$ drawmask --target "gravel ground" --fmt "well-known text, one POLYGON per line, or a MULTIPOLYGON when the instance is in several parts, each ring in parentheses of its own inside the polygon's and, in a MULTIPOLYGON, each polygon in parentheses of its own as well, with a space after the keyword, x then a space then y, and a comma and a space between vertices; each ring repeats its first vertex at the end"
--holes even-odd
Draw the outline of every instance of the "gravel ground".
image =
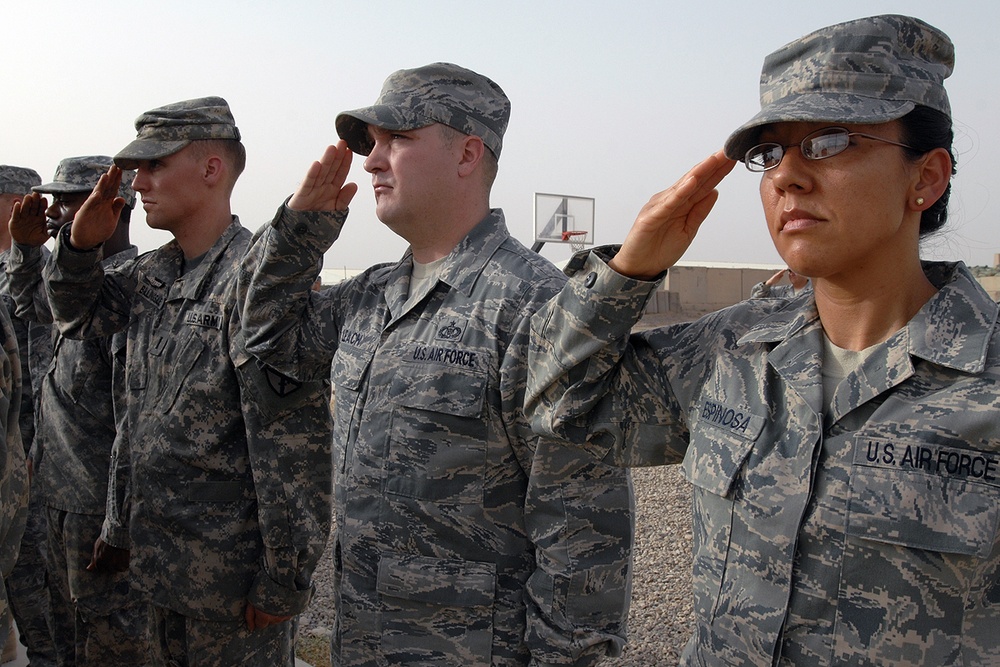
MULTIPOLYGON (((692 621, 691 584, 691 492, 677 465, 633 470, 633 477, 636 499, 636 537, 634 551, 633 595, 629 616, 629 640, 620 659, 604 661, 608 667, 653 667, 678 664, 680 653, 690 634, 692 621)), ((300 632, 328 636, 333 625, 333 604, 331 595, 332 557, 328 549, 315 574, 317 593, 310 606, 300 619, 300 632)), ((677 319, 662 315, 646 318, 639 327, 664 324, 677 319)))

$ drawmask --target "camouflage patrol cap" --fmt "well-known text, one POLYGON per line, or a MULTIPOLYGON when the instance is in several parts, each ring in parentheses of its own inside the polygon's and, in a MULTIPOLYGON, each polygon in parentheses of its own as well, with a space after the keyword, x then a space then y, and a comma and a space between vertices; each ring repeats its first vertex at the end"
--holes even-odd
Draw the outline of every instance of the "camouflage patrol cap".
POLYGON ((465 134, 479 137, 498 159, 502 148, 502 138, 509 120, 510 102, 501 88, 487 77, 450 63, 434 63, 423 67, 396 71, 385 80, 380 95, 373 106, 340 113, 334 122, 339 136, 346 141, 351 150, 359 154, 368 155, 374 147, 366 129, 368 125, 391 130, 414 130, 439 122, 465 134))
POLYGON ((137 138, 114 157, 115 164, 124 169, 136 169, 138 161, 161 158, 177 152, 196 140, 222 139, 227 140, 240 140, 240 133, 226 101, 219 97, 205 97, 174 103, 145 112, 136 119, 137 138))
POLYGON ((955 53, 953 44, 943 32, 918 19, 899 15, 881 15, 855 20, 827 27, 793 41, 767 56, 762 69, 760 87, 761 111, 727 138, 725 146, 726 157, 738 160, 756 143, 761 127, 770 123, 804 121, 875 124, 899 119, 920 105, 935 109, 951 117, 950 105, 943 83, 953 70, 955 53))
MULTIPOLYGON (((47 194, 76 193, 91 192, 101 177, 114 162, 110 156, 81 156, 63 159, 58 165, 52 182, 36 186, 31 189, 37 192, 47 194)), ((126 205, 130 208, 134 207, 136 196, 131 184, 135 175, 134 171, 123 171, 122 180, 119 190, 119 196, 125 199, 126 205)))
POLYGON ((39 175, 35 170, 28 168, 9 165, 0 165, 0 195, 7 194, 24 195, 30 192, 33 187, 41 183, 41 179, 39 175))

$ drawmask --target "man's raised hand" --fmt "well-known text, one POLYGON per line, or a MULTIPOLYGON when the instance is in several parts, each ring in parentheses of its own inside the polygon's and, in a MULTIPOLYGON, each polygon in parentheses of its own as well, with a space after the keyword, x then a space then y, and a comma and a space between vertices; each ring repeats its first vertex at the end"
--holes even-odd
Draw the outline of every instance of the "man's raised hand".
POLYGON ((93 191, 76 214, 72 223, 70 241, 73 247, 82 250, 91 249, 101 244, 112 236, 116 230, 120 214, 126 201, 118 195, 122 177, 122 170, 113 164, 100 178, 93 191))
POLYGON ((320 160, 311 165, 305 177, 287 204, 290 209, 300 211, 345 211, 359 188, 356 183, 346 183, 352 160, 352 153, 343 140, 337 144, 329 146, 320 160))
POLYGON ((43 245, 49 238, 46 221, 47 200, 38 193, 24 195, 23 200, 14 204, 9 222, 9 228, 12 239, 19 244, 35 247, 43 245))

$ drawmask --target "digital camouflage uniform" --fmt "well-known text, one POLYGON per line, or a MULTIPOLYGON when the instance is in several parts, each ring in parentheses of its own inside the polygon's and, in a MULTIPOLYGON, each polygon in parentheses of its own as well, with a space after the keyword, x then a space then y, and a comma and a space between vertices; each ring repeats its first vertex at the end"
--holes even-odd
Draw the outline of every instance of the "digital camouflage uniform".
MULTIPOLYGON (((291 621, 249 633, 243 619, 247 602, 272 615, 296 615, 306 607, 313 591, 311 576, 329 533, 329 483, 330 467, 329 443, 309 435, 330 432, 328 379, 296 384, 264 368, 246 353, 241 339, 234 291, 238 264, 251 237, 235 217, 211 249, 186 271, 183 252, 176 240, 104 272, 99 250, 78 251, 69 244, 65 228, 43 273, 56 322, 66 337, 87 338, 126 332, 127 438, 117 440, 114 462, 131 464, 131 486, 122 490, 116 469, 108 499, 129 502, 132 577, 153 602, 155 655, 178 655, 205 665, 282 665, 291 663, 291 621)), ((204 98, 165 106, 138 117, 139 138, 114 158, 142 159, 143 141, 179 150, 193 139, 239 138, 227 105, 221 98, 204 98)), ((122 508, 110 513, 109 530, 121 525, 122 508)))
POLYGON ((498 665, 594 664, 604 653, 617 654, 624 640, 632 531, 630 483, 624 472, 592 461, 560 441, 532 435, 521 411, 526 375, 527 318, 565 282, 558 270, 509 236, 501 211, 494 210, 448 255, 430 292, 405 310, 413 261, 409 253, 399 263, 374 266, 359 277, 311 292, 322 256, 339 234, 347 214, 298 213, 284 207, 250 247, 242 279, 248 287, 244 324, 250 351, 283 372, 306 379, 331 376, 334 390, 335 593, 337 620, 333 640, 333 665, 351 666, 397 664, 498 665))
POLYGON ((825 410, 820 370, 823 332, 811 291, 790 300, 750 300, 690 323, 629 335, 657 284, 627 279, 613 272, 596 254, 585 263, 577 256, 566 271, 575 276, 565 290, 533 319, 527 410, 537 431, 555 434, 588 432, 590 453, 623 466, 679 463, 694 488, 693 554, 694 632, 681 661, 687 665, 995 665, 1000 663, 1000 530, 1000 331, 997 308, 962 264, 925 264, 926 275, 940 290, 903 329, 892 336, 836 391, 833 413, 825 410))
MULTIPOLYGON (((791 299, 751 299, 693 322, 629 335, 657 284, 625 278, 607 267, 614 251, 607 247, 571 260, 569 286, 533 319, 527 411, 540 433, 588 433, 588 451, 624 466, 679 463, 693 486, 693 553, 694 633, 681 658, 684 665, 874 666, 994 666, 1000 664, 1000 370, 998 309, 962 264, 924 263, 923 270, 937 291, 904 327, 870 349, 829 396, 823 392, 824 333, 811 289, 791 299)), ((830 26, 786 45, 766 58, 761 78, 761 111, 726 140, 726 156, 738 160, 757 142, 761 126, 775 122, 886 123, 922 105, 951 118, 943 81, 952 71, 954 48, 945 34, 919 20, 901 16, 878 16, 830 26)))
MULTIPOLYGON (((56 665, 56 654, 50 622, 50 595, 45 556, 46 536, 45 506, 35 484, 31 484, 28 512, 14 571, 6 574, 5 583, 13 616, 18 627, 21 642, 26 648, 28 658, 38 667, 48 667, 56 665)), ((19 421, 25 457, 29 456, 34 440, 38 391, 51 355, 50 327, 22 319, 16 315, 16 308, 9 290, 6 268, 10 250, 0 252, 0 293, 18 341, 22 383, 20 402, 19 421)), ((0 165, 0 194, 25 195, 42 182, 40 176, 33 169, 0 165)), ((0 634, 7 634, 4 625, 0 634)))
MULTIPOLYGON (((123 368, 114 376, 113 349, 125 347, 125 334, 77 341, 54 333, 52 362, 44 375, 40 390, 38 427, 33 456, 36 485, 47 508, 49 574, 51 582, 52 623, 60 665, 144 665, 149 661, 147 604, 130 585, 128 572, 87 571, 96 538, 101 534, 107 500, 110 455, 116 435, 116 398, 124 410, 123 368)), ((8 268, 11 289, 19 318, 51 325, 52 315, 42 282, 43 248, 14 244, 8 268)), ((84 156, 60 161, 53 182, 33 188, 37 193, 58 194, 88 193, 111 164, 110 156, 84 156)), ((138 254, 134 246, 103 261, 105 271, 138 254)), ((135 173, 125 171, 120 191, 130 209, 136 198, 129 184, 135 173)))
POLYGON ((132 471, 131 500, 132 574, 154 604, 200 620, 240 623, 247 599, 271 614, 295 615, 304 609, 312 594, 311 574, 323 549, 324 520, 329 530, 329 494, 305 483, 330 473, 328 446, 301 449, 312 429, 329 430, 329 414, 322 381, 294 387, 266 375, 239 345, 239 318, 234 313, 235 272, 251 234, 235 220, 195 269, 181 276, 183 254, 175 241, 105 273, 98 262, 99 252, 75 252, 60 238, 46 277, 53 308, 65 336, 105 336, 121 330, 127 331, 128 439, 132 471), (302 507, 313 507, 311 514, 295 512, 302 507), (242 388, 238 373, 249 382, 242 388))
MULTIPOLYGON (((18 420, 21 389, 21 369, 17 340, 6 308, 0 308, 0 387, 0 490, 0 572, 5 578, 9 576, 16 562, 28 512, 28 473, 18 420)), ((0 634, 0 652, 8 640, 6 628, 11 618, 6 588, 0 585, 0 621, 4 630, 0 634)))

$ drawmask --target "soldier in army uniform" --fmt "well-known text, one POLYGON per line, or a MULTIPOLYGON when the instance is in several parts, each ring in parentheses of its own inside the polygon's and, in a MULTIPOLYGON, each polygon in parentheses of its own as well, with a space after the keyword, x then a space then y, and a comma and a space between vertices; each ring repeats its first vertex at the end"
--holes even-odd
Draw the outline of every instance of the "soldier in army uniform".
POLYGON ((628 466, 679 463, 694 486, 693 551, 694 633, 682 656, 684 665, 745 665, 994 666, 1000 664, 1000 336, 997 307, 962 263, 920 262, 919 239, 943 226, 953 167, 951 110, 943 82, 953 69, 954 48, 946 35, 918 19, 894 15, 867 18, 827 27, 791 43, 766 58, 761 79, 761 112, 730 136, 724 147, 644 206, 621 248, 604 248, 573 258, 569 285, 533 319, 527 411, 539 433, 589 432, 587 448, 598 458, 628 466), (693 322, 629 335, 658 279, 682 255, 718 196, 715 187, 738 161, 761 175, 760 192, 769 231, 782 259, 814 287, 790 299, 751 299, 693 322))
POLYGON ((230 196, 245 163, 245 152, 226 100, 210 97, 169 104, 138 116, 136 139, 120 152, 73 220, 58 233, 54 252, 43 272, 52 312, 63 336, 83 338, 100 337, 126 331, 127 433, 114 464, 131 463, 130 494, 109 490, 109 500, 130 499, 131 570, 140 588, 151 598, 153 658, 156 665, 291 665, 292 617, 305 608, 312 594, 311 575, 329 532, 329 445, 303 434, 329 431, 328 383, 291 383, 245 353, 235 306, 236 272, 251 235, 230 211, 230 196), (132 186, 142 197, 148 226, 169 231, 175 238, 160 248, 106 270, 101 246, 112 236, 125 200, 117 195, 123 169, 137 169, 132 186))
MULTIPOLYGON (((149 658, 147 603, 129 583, 126 551, 122 556, 124 567, 98 567, 90 564, 94 547, 101 534, 107 501, 110 459, 118 430, 115 417, 124 416, 124 367, 113 358, 124 353, 126 341, 124 331, 111 336, 76 341, 56 333, 53 343, 53 360, 41 383, 36 438, 32 459, 36 484, 47 509, 47 547, 50 578, 52 623, 60 665, 147 665, 149 658)), ((43 243, 71 222, 113 160, 106 156, 81 156, 60 161, 52 182, 34 187, 34 193, 16 204, 9 224, 14 241, 8 268, 10 288, 20 318, 51 325, 52 315, 42 281, 43 243), (51 207, 40 193, 53 195, 51 207)), ((119 195, 125 200, 114 235, 103 244, 103 268, 107 271, 138 254, 129 241, 129 219, 136 198, 130 184, 134 173, 126 172, 120 182, 119 195)))
MULTIPOLYGON (((0 308, 0 574, 8 579, 17 560, 28 511, 29 477, 18 421, 21 392, 21 369, 17 339, 6 308, 0 308)), ((7 629, 12 621, 6 586, 0 586, 0 640, 0 652, 5 652, 8 636, 7 629)))
POLYGON ((490 209, 488 200, 511 107, 505 93, 487 77, 452 64, 438 63, 389 75, 375 106, 339 114, 335 123, 342 140, 313 165, 297 191, 255 241, 246 257, 244 328, 250 350, 268 364, 302 380, 331 376, 334 387, 335 595, 337 619, 332 642, 333 665, 441 664, 446 665, 590 665, 621 650, 625 631, 632 531, 630 482, 624 472, 595 461, 559 440, 534 436, 522 414, 529 315, 560 289, 566 279, 549 263, 509 236, 501 209, 490 209), (381 221, 411 244, 400 262, 377 265, 358 277, 312 292, 323 254, 338 237, 357 185, 345 182, 351 161, 349 149, 366 156, 381 221))
MULTIPOLYGON (((18 317, 8 284, 6 269, 12 243, 7 223, 14 208, 33 187, 41 184, 41 178, 34 169, 4 165, 0 167, 0 281, 0 292, 17 340, 20 354, 21 382, 19 422, 25 457, 29 457, 35 434, 37 400, 42 377, 48 368, 51 352, 50 327, 18 317)), ((5 580, 13 616, 18 627, 21 643, 26 647, 27 657, 36 667, 55 667, 56 654, 50 617, 50 596, 45 555, 46 539, 45 507, 38 489, 28 476, 31 489, 28 516, 14 570, 5 580)))

